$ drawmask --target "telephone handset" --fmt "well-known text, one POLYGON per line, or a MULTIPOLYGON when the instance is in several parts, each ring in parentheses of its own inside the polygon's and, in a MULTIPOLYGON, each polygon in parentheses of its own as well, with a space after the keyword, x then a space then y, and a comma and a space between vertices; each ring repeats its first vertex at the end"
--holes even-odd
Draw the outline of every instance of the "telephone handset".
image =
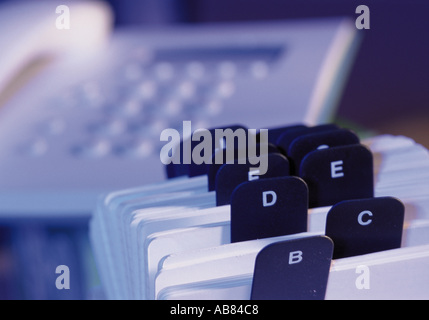
POLYGON ((24 78, 29 71, 37 69, 38 64, 42 65, 59 56, 71 51, 75 54, 91 51, 107 40, 112 24, 112 14, 108 6, 101 2, 89 1, 56 1, 43 0, 39 1, 15 1, 3 4, 0 8, 0 46, 1 50, 0 59, 0 100, 4 101, 16 85, 20 84, 19 77, 24 78), (60 17, 58 13, 60 4, 72 12, 73 16, 73 27, 66 29, 57 28, 56 22, 60 17))
POLYGON ((0 91, 10 87, 11 80, 31 61, 44 61, 43 56, 55 58, 11 96, 0 110, 0 219, 20 217, 44 216, 48 218, 89 217, 100 193, 152 183, 164 179, 164 169, 160 159, 160 132, 168 128, 181 129, 183 121, 191 121, 193 129, 239 123, 251 128, 272 127, 289 123, 315 124, 330 120, 357 42, 354 23, 342 18, 288 22, 178 26, 157 29, 141 28, 109 31, 112 19, 109 8, 103 3, 91 1, 31 1, 15 7, 15 2, 0 11, 0 71, 0 91), (70 6, 70 30, 58 30, 55 25, 56 5, 70 6), (87 48, 97 48, 89 53, 87 48))

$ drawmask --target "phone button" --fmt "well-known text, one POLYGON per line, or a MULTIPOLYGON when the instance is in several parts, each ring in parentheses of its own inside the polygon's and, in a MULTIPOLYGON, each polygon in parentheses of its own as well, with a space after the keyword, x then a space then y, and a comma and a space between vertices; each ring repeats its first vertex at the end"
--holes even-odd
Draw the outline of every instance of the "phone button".
POLYGON ((21 148, 20 151, 24 154, 31 156, 38 157, 43 155, 47 152, 49 148, 48 143, 45 138, 37 138, 31 141, 30 141, 21 148))
POLYGON ((98 141, 93 141, 77 145, 73 147, 72 147, 71 151, 73 155, 81 157, 85 157, 94 158, 102 157, 108 155, 111 151, 112 147, 110 142, 106 140, 96 140, 98 141))

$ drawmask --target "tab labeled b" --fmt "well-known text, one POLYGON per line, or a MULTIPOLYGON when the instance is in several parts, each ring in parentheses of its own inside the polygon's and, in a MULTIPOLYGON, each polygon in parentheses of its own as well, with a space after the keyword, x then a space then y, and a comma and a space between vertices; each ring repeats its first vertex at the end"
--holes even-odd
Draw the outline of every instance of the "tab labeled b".
POLYGON ((303 259, 303 252, 299 250, 298 251, 294 251, 289 253, 289 264, 293 264, 300 263, 303 259))
POLYGON ((333 248, 333 244, 332 240, 325 236, 308 236, 302 238, 287 240, 274 243, 267 246, 260 251, 256 257, 252 287, 251 296, 251 300, 322 300, 325 296, 331 263, 333 248))

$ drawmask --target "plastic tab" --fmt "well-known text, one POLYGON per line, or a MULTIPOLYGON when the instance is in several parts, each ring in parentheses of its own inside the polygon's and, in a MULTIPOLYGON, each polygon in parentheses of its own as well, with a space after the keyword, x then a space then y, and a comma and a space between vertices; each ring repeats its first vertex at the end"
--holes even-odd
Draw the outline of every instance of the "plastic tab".
MULTIPOLYGON (((306 128, 308 127, 302 124, 294 124, 296 125, 291 125, 279 127, 271 128, 268 129, 268 142, 271 143, 276 144, 277 142, 277 140, 280 136, 281 135, 287 131, 294 129, 299 129, 306 128)), ((257 136, 257 139, 259 139, 259 133, 257 136)))
POLYGON ((373 169, 373 159, 371 151, 366 147, 362 145, 349 145, 313 151, 306 155, 302 161, 300 166, 299 175, 307 183, 309 190, 309 208, 333 205, 341 201, 362 198, 371 198, 374 194, 373 169))
POLYGON ((325 234, 331 238, 335 245, 333 257, 335 259, 365 254, 380 251, 399 248, 401 246, 404 218, 404 204, 399 200, 392 197, 381 197, 377 198, 361 199, 344 201, 334 205, 328 213, 325 234))
POLYGON ((262 175, 258 175, 258 169, 251 169, 259 166, 254 164, 253 165, 255 159, 249 159, 245 164, 233 163, 228 163, 221 166, 216 175, 216 200, 217 206, 230 204, 232 192, 239 184, 248 181, 285 176, 289 176, 290 172, 289 166, 289 162, 286 157, 278 153, 271 153, 273 154, 264 155, 259 158, 261 162, 265 161, 267 165, 267 169, 266 173, 262 175))
MULTIPOLYGON (((205 130, 209 132, 206 134, 210 137, 211 141, 211 149, 210 158, 215 154, 216 150, 221 149, 236 149, 248 145, 248 132, 247 128, 241 125, 231 125, 229 126, 221 127, 205 130), (220 141, 216 141, 217 135, 217 129, 221 134, 223 131, 224 135, 219 134, 220 141)), ((193 177, 207 174, 207 163, 198 164, 194 162, 193 156, 188 170, 189 177, 193 177)), ((194 150, 204 139, 203 137, 197 137, 198 130, 194 134, 191 144, 192 154, 194 150)))
POLYGON ((231 242, 236 242, 291 234, 303 232, 307 231, 308 195, 308 190, 304 181, 297 177, 288 176, 276 178, 258 180, 245 182, 236 187, 231 196, 231 242))
MULTIPOLYGON (((214 154, 217 148, 222 147, 227 147, 223 144, 231 144, 232 139, 222 139, 222 141, 216 141, 216 130, 222 130, 229 137, 233 137, 236 132, 238 137, 240 132, 242 137, 243 136, 245 140, 243 144, 247 145, 248 141, 248 131, 246 127, 241 125, 228 125, 228 126, 213 128, 212 129, 196 130, 193 133, 189 132, 189 136, 181 140, 179 144, 175 146, 172 156, 173 161, 165 166, 165 171, 168 179, 169 179, 181 176, 187 176, 192 177, 207 174, 207 167, 206 163, 198 164, 194 162, 193 156, 194 149, 201 144, 205 146, 203 142, 206 138, 210 140, 210 157, 214 154), (228 128, 232 131, 227 131, 228 128), (204 130, 203 134, 200 133, 204 130)), ((236 145, 237 139, 235 137, 232 143, 236 145)))
POLYGON ((325 124, 309 127, 302 127, 298 126, 294 128, 287 130, 279 136, 275 144, 276 144, 281 151, 286 155, 290 145, 295 139, 302 135, 316 133, 326 131, 334 130, 338 130, 340 128, 334 124, 325 124))
POLYGON ((311 151, 329 148, 338 146, 358 144, 360 143, 358 136, 353 132, 347 129, 338 129, 303 135, 298 137, 291 143, 287 152, 287 156, 290 162, 291 170, 291 174, 298 172, 301 161, 311 151))
MULTIPOLYGON (((227 163, 227 159, 226 152, 223 152, 222 156, 223 158, 221 163, 216 163, 216 154, 220 151, 216 151, 212 158, 212 163, 207 165, 208 185, 208 191, 214 191, 216 188, 216 176, 218 171, 222 165, 227 163)), ((268 143, 266 147, 268 152, 268 154, 273 153, 281 153, 274 144, 268 143)), ((240 149, 236 148, 234 150, 234 157, 235 155, 234 161, 229 162, 238 164, 239 162, 240 149)), ((256 156, 260 156, 260 150, 262 150, 262 146, 258 142, 255 152, 256 156)), ((244 150, 245 154, 249 154, 248 150, 244 150)), ((247 163, 248 158, 245 158, 247 163)))
POLYGON ((333 244, 332 240, 325 236, 315 236, 279 242, 269 245, 262 249, 258 254, 256 258, 251 295, 251 300, 323 300, 325 296, 332 257, 333 248, 333 244))

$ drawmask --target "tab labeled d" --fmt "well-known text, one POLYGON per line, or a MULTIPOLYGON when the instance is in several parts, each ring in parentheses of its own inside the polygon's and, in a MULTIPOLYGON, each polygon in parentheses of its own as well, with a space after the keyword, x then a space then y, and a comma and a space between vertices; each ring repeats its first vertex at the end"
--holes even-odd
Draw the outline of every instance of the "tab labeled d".
POLYGON ((266 207, 271 206, 275 204, 277 200, 277 194, 273 191, 265 191, 262 193, 263 199, 263 207, 266 207))

